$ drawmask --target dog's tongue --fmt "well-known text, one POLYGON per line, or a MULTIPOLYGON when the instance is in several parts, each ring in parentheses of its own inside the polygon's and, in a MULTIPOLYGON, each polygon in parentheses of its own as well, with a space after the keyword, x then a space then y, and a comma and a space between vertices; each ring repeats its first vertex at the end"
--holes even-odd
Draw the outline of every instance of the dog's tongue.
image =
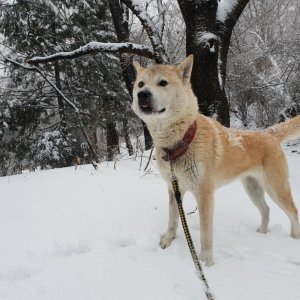
POLYGON ((144 100, 141 106, 143 107, 141 108, 151 108, 151 102, 147 100, 144 100))

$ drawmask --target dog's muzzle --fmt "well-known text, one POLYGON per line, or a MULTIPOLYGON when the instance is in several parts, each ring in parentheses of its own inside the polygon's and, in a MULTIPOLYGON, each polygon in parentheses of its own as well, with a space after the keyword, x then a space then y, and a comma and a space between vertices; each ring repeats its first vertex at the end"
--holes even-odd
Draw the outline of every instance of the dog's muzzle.
POLYGON ((142 90, 144 91, 140 91, 137 95, 138 99, 138 104, 141 111, 146 114, 157 113, 161 113, 165 111, 165 108, 164 108, 159 111, 156 110, 153 104, 153 100, 152 93, 148 90, 142 90))
POLYGON ((147 113, 152 113, 153 109, 152 99, 152 95, 150 91, 148 90, 142 90, 144 91, 140 91, 137 95, 138 96, 138 100, 139 108, 140 108, 142 112, 147 113))

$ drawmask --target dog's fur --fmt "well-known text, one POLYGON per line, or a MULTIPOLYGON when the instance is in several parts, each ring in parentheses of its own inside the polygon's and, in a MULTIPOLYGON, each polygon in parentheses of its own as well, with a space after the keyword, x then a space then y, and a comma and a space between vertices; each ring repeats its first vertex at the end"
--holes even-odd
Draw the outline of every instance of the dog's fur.
POLYGON ((171 184, 171 178, 170 163, 161 159, 165 154, 162 148, 171 148, 177 145, 182 139, 189 126, 196 120, 197 124, 197 130, 196 135, 185 154, 177 159, 174 164, 174 170, 179 182, 182 195, 187 191, 191 191, 196 198, 200 219, 201 249, 200 258, 208 265, 213 265, 213 257, 212 250, 213 242, 212 235, 213 229, 214 193, 215 189, 238 178, 241 180, 248 195, 261 214, 261 223, 258 229, 259 233, 268 233, 269 208, 264 199, 264 190, 282 208, 289 218, 291 223, 291 237, 300 239, 300 230, 297 209, 293 201, 288 180, 288 168, 285 156, 279 144, 286 139, 292 139, 300 137, 300 116, 260 132, 238 130, 226 128, 217 122, 203 115, 198 112, 197 100, 191 88, 190 79, 193 61, 192 54, 178 66, 164 65, 154 65, 143 69, 138 63, 134 63, 137 73, 137 78, 134 86, 132 107, 134 111, 146 124, 153 138, 155 146, 157 163, 161 174, 168 184, 169 194, 169 222, 167 231, 161 238, 160 247, 167 248, 175 237, 178 221, 178 212, 171 184), (151 112, 145 113, 141 106, 138 93, 146 90, 150 94, 151 112), (165 86, 160 85, 161 79, 169 83, 165 86))

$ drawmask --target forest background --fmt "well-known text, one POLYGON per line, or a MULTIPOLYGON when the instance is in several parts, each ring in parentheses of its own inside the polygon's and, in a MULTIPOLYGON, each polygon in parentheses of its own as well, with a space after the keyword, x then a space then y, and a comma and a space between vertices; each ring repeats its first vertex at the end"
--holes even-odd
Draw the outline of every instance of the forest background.
POLYGON ((132 84, 135 75, 132 65, 133 59, 145 66, 152 63, 178 63, 192 52, 196 58, 192 81, 193 88, 197 96, 201 112, 218 120, 224 125, 250 129, 264 128, 292 117, 300 113, 300 0, 196 0, 192 1, 152 0, 147 1, 87 0, 17 0, 13 1, 0 1, 0 47, 0 177, 29 170, 63 167, 79 163, 92 163, 120 158, 122 147, 131 155, 140 155, 153 144, 147 130, 130 109, 132 84))

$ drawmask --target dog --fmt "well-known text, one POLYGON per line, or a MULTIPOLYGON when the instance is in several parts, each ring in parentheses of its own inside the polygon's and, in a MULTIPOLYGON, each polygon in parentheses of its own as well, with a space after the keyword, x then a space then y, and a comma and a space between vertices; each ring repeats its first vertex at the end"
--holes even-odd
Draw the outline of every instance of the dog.
POLYGON ((219 187, 236 179, 240 179, 249 197, 257 208, 261 216, 261 222, 257 231, 261 233, 267 233, 269 220, 269 208, 264 199, 265 190, 270 196, 287 215, 291 223, 291 238, 300 239, 300 229, 297 209, 292 198, 288 177, 288 168, 285 156, 281 148, 280 143, 287 139, 295 139, 300 137, 300 116, 262 131, 248 131, 226 128, 216 121, 199 113, 196 97, 192 90, 190 81, 193 63, 193 55, 189 55, 180 65, 154 65, 144 68, 134 61, 137 76, 134 84, 132 108, 136 115, 145 122, 153 138, 155 149, 155 155, 160 173, 168 185, 169 197, 169 218, 167 232, 161 237, 160 245, 163 249, 169 246, 175 237, 179 216, 171 183, 172 177, 170 163, 172 163, 175 175, 178 179, 181 195, 190 190, 196 199, 200 220, 200 241, 201 245, 200 258, 207 266, 213 265, 213 237, 214 191, 219 187))

